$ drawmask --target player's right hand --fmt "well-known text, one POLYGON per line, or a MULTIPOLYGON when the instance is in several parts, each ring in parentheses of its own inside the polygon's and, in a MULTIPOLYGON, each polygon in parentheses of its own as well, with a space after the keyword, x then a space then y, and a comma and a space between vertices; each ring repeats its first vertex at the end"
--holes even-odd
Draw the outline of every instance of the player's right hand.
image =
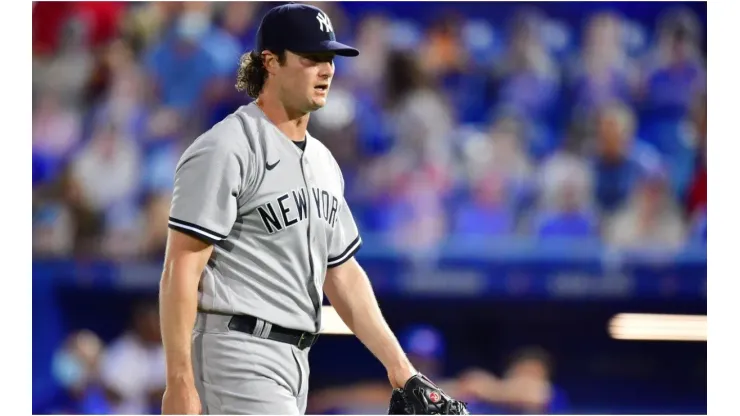
POLYGON ((200 399, 197 390, 193 384, 185 383, 179 383, 175 384, 168 384, 163 396, 162 405, 162 415, 200 415, 202 412, 200 399))

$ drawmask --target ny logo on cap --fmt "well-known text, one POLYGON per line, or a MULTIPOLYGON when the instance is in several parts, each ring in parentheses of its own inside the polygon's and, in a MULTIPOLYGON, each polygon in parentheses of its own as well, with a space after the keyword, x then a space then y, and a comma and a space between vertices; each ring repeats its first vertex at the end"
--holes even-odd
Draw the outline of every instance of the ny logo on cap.
POLYGON ((320 24, 320 29, 323 31, 328 32, 332 32, 334 31, 331 23, 328 17, 323 13, 321 12, 320 11, 316 17, 320 24))

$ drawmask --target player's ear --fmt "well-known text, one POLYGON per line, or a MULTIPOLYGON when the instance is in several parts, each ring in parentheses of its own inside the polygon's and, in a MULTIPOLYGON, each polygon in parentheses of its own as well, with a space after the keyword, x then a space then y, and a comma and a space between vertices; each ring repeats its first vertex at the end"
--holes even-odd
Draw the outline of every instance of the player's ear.
POLYGON ((262 51, 262 57, 264 66, 268 73, 274 74, 279 66, 278 57, 273 53, 269 51, 262 51))

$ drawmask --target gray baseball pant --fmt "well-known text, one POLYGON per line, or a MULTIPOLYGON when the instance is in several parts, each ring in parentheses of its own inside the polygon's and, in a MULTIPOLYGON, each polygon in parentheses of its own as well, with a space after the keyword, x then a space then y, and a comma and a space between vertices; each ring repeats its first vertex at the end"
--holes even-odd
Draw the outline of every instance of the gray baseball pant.
POLYGON ((302 350, 293 345, 263 338, 268 334, 254 335, 228 329, 230 316, 198 313, 193 333, 192 356, 194 375, 204 414, 227 414, 298 415, 306 412, 309 372, 308 354, 310 347, 302 350))

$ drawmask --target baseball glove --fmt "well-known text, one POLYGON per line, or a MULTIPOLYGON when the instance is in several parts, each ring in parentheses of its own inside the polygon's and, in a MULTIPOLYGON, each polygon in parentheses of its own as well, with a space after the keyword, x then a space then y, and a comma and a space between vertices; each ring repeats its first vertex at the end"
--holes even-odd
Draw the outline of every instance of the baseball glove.
POLYGON ((465 404, 450 397, 426 377, 421 374, 418 374, 408 380, 402 389, 398 388, 393 390, 390 402, 389 410, 389 414, 394 415, 468 415, 469 413, 465 404))

